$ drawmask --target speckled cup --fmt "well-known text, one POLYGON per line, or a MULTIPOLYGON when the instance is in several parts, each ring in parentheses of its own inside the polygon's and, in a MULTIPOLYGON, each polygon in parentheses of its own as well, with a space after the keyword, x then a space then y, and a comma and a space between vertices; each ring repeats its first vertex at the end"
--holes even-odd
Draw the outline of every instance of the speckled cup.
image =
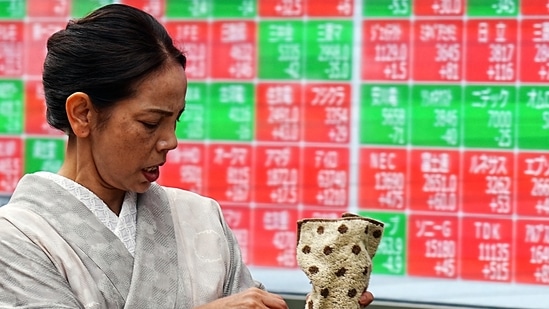
POLYGON ((305 309, 328 309, 343 308, 347 309, 360 308, 359 299, 363 291, 368 287, 372 266, 372 259, 379 245, 383 233, 384 223, 373 219, 362 217, 345 212, 340 219, 324 219, 320 218, 308 219, 302 219, 297 222, 298 228, 297 261, 299 266, 310 280, 312 285, 312 290, 306 302, 305 309))

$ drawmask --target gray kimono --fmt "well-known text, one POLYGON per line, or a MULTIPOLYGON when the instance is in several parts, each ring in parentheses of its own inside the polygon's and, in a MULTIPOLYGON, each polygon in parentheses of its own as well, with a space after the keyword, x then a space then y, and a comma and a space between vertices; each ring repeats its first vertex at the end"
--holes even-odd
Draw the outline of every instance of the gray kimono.
POLYGON ((79 201, 72 194, 53 182, 29 173, 21 179, 9 203, 0 208, 0 308, 22 307, 27 308, 191 308, 260 284, 254 281, 241 259, 241 253, 234 237, 223 218, 219 206, 215 201, 184 190, 162 187, 154 183, 146 193, 138 195, 137 206, 137 225, 135 258, 130 254, 122 242, 79 201))

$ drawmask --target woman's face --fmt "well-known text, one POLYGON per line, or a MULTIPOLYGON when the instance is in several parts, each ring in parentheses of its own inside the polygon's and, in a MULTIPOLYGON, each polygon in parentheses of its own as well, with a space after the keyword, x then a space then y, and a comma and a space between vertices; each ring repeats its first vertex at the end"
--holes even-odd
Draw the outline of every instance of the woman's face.
POLYGON ((159 167, 165 163, 167 152, 177 147, 177 140, 175 134, 175 125, 184 109, 187 84, 186 75, 181 65, 175 64, 155 74, 139 84, 136 95, 131 98, 118 102, 109 112, 105 122, 95 126, 90 134, 91 150, 91 155, 95 170, 102 186, 106 188, 142 193, 148 189, 151 183, 157 180, 160 172, 159 167))

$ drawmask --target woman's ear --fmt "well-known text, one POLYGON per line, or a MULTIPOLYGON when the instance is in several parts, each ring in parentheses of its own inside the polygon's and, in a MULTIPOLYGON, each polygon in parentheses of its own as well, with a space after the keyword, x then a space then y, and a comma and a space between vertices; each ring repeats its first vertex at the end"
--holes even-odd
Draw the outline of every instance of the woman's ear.
POLYGON ((65 107, 68 119, 75 136, 83 138, 88 136, 90 132, 90 121, 92 117, 91 113, 93 110, 92 102, 87 94, 82 92, 75 92, 67 98, 65 107))

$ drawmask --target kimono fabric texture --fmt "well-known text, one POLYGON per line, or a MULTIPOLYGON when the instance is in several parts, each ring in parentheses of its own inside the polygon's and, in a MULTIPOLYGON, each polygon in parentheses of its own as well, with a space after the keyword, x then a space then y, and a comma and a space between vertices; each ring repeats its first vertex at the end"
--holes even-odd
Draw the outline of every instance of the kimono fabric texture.
POLYGON ((191 308, 252 287, 264 287, 254 280, 242 260, 240 250, 233 234, 224 220, 219 205, 213 200, 184 190, 164 187, 153 183, 148 191, 137 196, 137 218, 135 256, 131 255, 120 239, 95 217, 93 213, 69 192, 54 182, 30 173, 21 179, 8 204, 0 208, 0 308, 24 307, 29 308, 191 308))

